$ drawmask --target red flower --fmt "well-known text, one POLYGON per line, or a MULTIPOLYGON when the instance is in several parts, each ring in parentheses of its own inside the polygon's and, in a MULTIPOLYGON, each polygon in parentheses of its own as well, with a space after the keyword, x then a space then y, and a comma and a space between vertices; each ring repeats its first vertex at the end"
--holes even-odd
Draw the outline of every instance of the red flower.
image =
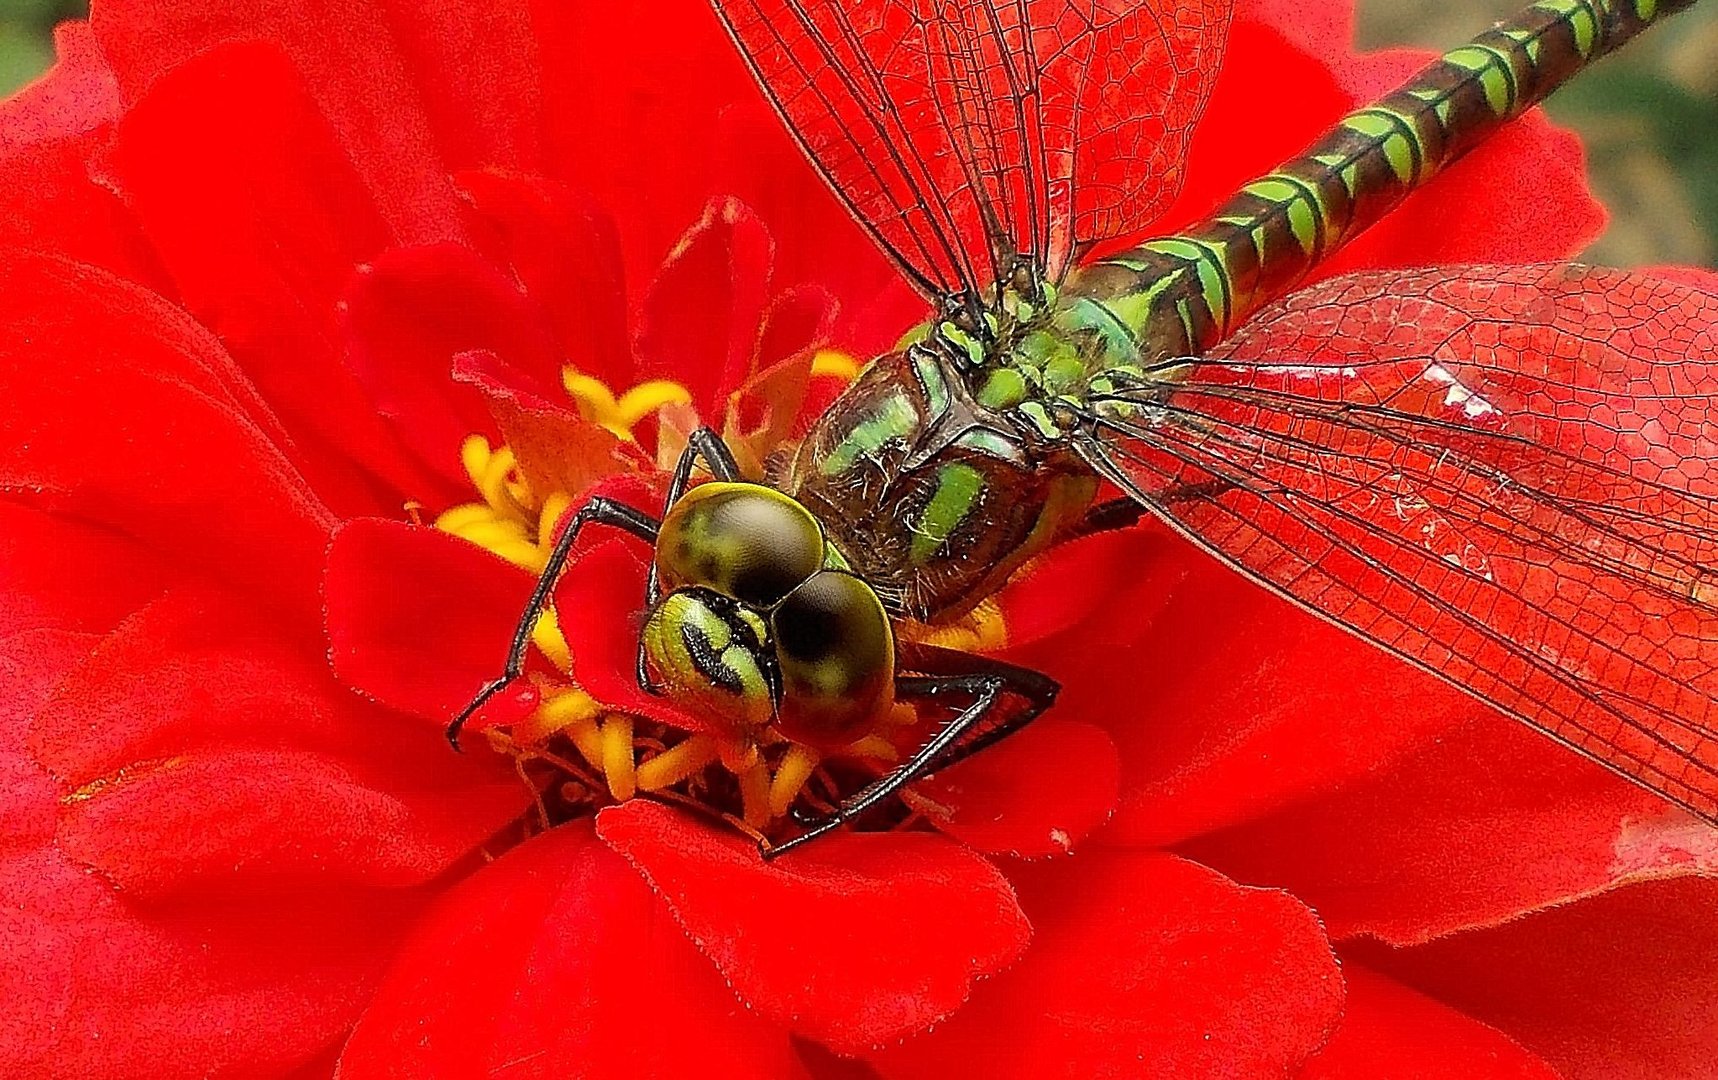
MULTIPOLYGON (((495 744, 519 753, 454 756, 439 724, 495 669, 559 511, 596 487, 641 503, 693 418, 725 424, 749 465, 777 446, 829 391, 816 351, 827 342, 858 356, 894 341, 923 311, 819 184, 750 86, 702 4, 101 4, 60 34, 61 65, 0 111, 0 473, 6 845, 1 1050, 17 1076, 942 1075, 1698 1075, 1710 1069, 1711 832, 1414 672, 1261 594, 1150 527, 1067 545, 1006 590, 976 630, 1006 626, 1010 655, 1048 670, 1067 686, 1051 718, 922 786, 911 806, 943 832, 840 834, 767 866, 747 839, 681 811, 641 799, 575 814, 618 786, 663 786, 666 755, 633 762, 633 723, 698 721, 640 698, 630 684, 645 551, 625 540, 585 547, 533 657, 549 700, 495 744), (573 754, 560 784, 529 790, 552 732, 573 754), (517 843, 540 814, 575 819, 517 843), (674 379, 632 403, 603 393, 674 379)), ((1408 73, 1417 58, 1348 56, 1346 9, 1247 3, 1189 160, 1186 191, 1162 229, 1297 150, 1356 100, 1408 73)), ((1581 184, 1579 147, 1532 119, 1455 168, 1347 255, 1346 267, 1566 256, 1603 216, 1581 184)))

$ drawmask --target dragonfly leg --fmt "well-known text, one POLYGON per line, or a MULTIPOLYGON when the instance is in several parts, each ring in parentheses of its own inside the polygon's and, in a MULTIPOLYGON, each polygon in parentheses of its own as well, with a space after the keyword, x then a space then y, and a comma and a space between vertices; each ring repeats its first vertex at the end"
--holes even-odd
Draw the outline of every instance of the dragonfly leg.
POLYGON ((534 628, 570 555, 574 543, 585 524, 602 524, 621 529, 652 543, 656 540, 659 523, 640 511, 610 499, 597 496, 577 512, 557 539, 515 631, 502 674, 485 685, 448 725, 444 734, 456 751, 462 750, 458 739, 462 728, 483 705, 521 676, 534 628))
POLYGON ((1138 523, 1147 512, 1144 506, 1132 498, 1118 497, 1090 507, 1078 522, 1069 529, 1066 538, 1071 539, 1130 527, 1138 523))
POLYGON ((914 667, 941 667, 946 669, 933 674, 901 676, 896 679, 897 696, 905 698, 934 698, 952 693, 971 697, 971 702, 913 754, 910 759, 842 803, 833 815, 804 822, 806 831, 788 841, 761 850, 766 859, 774 858, 860 817, 913 782, 981 750, 1026 725, 1050 707, 1059 693, 1059 684, 1044 674, 1011 664, 940 648, 920 647, 915 650, 922 661, 914 667), (1010 709, 1008 702, 1010 696, 1019 699, 1010 709))
MULTIPOLYGON (((687 445, 677 461, 664 502, 663 515, 682 497, 689 485, 692 472, 697 462, 702 460, 714 480, 731 482, 741 479, 735 458, 718 432, 706 426, 700 426, 688 436, 687 445)), ((649 677, 645 648, 641 637, 637 650, 635 674, 637 685, 647 693, 660 694, 660 689, 649 677)), ((648 572, 646 591, 646 609, 654 608, 661 598, 657 565, 653 559, 648 572)))
MULTIPOLYGON (((1099 503, 1088 509, 1079 522, 1070 527, 1064 539, 1071 539, 1126 528, 1137 523, 1150 512, 1144 504, 1130 497, 1122 496, 1099 503)), ((1158 498, 1164 506, 1213 498, 1230 490, 1236 485, 1222 479, 1197 483, 1179 483, 1168 488, 1158 498)))

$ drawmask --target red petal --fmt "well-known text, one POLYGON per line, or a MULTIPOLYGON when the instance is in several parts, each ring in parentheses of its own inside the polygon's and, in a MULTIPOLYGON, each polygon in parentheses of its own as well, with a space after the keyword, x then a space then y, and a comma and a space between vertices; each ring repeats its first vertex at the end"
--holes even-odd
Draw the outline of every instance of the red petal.
MULTIPOLYGON (((9 1005, 0 1023, 0 1050, 11 1076, 27 1078, 150 1076, 168 1080, 191 1080, 212 1075, 277 1075, 318 1051, 350 1027, 401 921, 411 914, 398 899, 368 891, 319 889, 312 904, 275 892, 260 900, 239 900, 230 895, 148 910, 108 878, 71 862, 54 846, 56 813, 62 809, 60 785, 23 750, 25 727, 62 678, 88 660, 95 635, 33 630, 6 638, 0 678, 8 688, 0 720, 0 993, 9 1005)), ((207 821, 237 812, 227 799, 220 798, 207 821)), ((91 715, 80 728, 87 733, 110 718, 91 715)), ((139 833, 125 831, 114 842, 139 845, 139 833)))
POLYGON ((326 575, 327 629, 334 672, 343 683, 387 705, 442 723, 451 718, 487 682, 501 672, 513 634, 534 585, 531 575, 468 542, 432 528, 376 519, 358 519, 340 527, 329 550, 326 575))
POLYGON ((547 130, 555 174, 590 193, 624 225, 622 244, 628 281, 649 282, 672 245, 714 195, 735 195, 754 208, 783 241, 777 279, 785 284, 819 283, 841 301, 841 320, 833 339, 862 355, 879 351, 929 314, 925 301, 913 292, 812 169, 767 105, 707 5, 695 0, 618 0, 603 4, 538 4, 533 12, 543 64, 547 130), (638 26, 673 26, 673 32, 638 36, 638 26), (617 39, 638 47, 615 49, 617 39))
POLYGON ((875 1059, 884 1076, 905 1078, 974 1075, 998 1078, 1060 1076, 1258 1077, 1284 1075, 1323 1045, 1341 1017, 1342 978, 1314 914, 1285 893, 1244 888, 1194 863, 1161 854, 1102 854, 1032 868, 1020 876, 1021 896, 1036 931, 1032 947, 1015 969, 976 988, 968 1005, 949 1022, 875 1059))
POLYGON ((1558 1072, 1496 1030, 1352 962, 1342 969, 1347 988, 1344 1018, 1333 1040, 1298 1074, 1305 1080, 1559 1080, 1558 1072))
POLYGON ((1435 740, 1390 769, 1360 778, 1330 795, 1296 805, 1263 821, 1226 831, 1187 849, 1197 857, 1243 879, 1286 886, 1318 908, 1335 938, 1364 935, 1410 944, 1475 926, 1495 925, 1532 911, 1610 887, 1619 880, 1696 866, 1718 868, 1718 834, 1587 760, 1502 717, 1486 716, 1435 740))
POLYGON ((1543 1058, 1568 1080, 1656 1080, 1712 1076, 1713 1047, 1718 1044, 1718 994, 1711 974, 1718 965, 1718 879, 1681 876, 1637 883, 1483 931, 1460 934, 1420 947, 1393 951, 1381 946, 1349 947, 1362 962, 1503 1032, 1543 1058))
POLYGON ((571 408, 535 393, 528 378, 491 353, 470 351, 455 358, 454 381, 474 387, 481 394, 507 446, 514 452, 520 471, 535 492, 583 493, 607 478, 650 468, 652 463, 635 442, 623 440, 607 428, 587 420, 571 408))
POLYGON ((0 700, 0 852, 24 852, 52 841, 60 791, 54 779, 27 750, 26 741, 31 721, 66 673, 84 661, 101 639, 97 634, 55 629, 38 629, 10 633, 0 638, 0 674, 9 693, 0 700))
MULTIPOLYGON (((542 168, 542 103, 538 77, 535 32, 526 0, 385 0, 379 6, 416 101, 421 103, 442 161, 450 171, 479 165, 534 170, 542 168)), ((330 44, 349 47, 354 43, 340 35, 358 30, 324 24, 316 29, 323 36, 300 62, 310 72, 330 44)), ((409 108, 412 99, 383 104, 376 118, 388 123, 409 108)), ((365 142, 399 136, 397 127, 364 131, 365 142)), ((367 17, 367 11, 342 4, 332 6, 338 16, 367 17)), ((350 87, 367 98, 377 95, 377 85, 350 87)), ((331 108, 334 93, 319 94, 333 116, 346 115, 331 108)), ((325 68, 312 78, 316 86, 327 86, 325 68)), ((354 73, 349 69, 334 73, 349 80, 354 73)))
POLYGON ((347 513, 373 513, 397 507, 353 475, 352 458, 407 497, 424 493, 425 469, 403 451, 343 359, 336 308, 355 265, 374 256, 390 239, 374 206, 286 58, 269 43, 227 45, 193 59, 157 81, 121 122, 107 167, 177 285, 187 307, 224 340, 296 435, 296 450, 323 494, 347 513))
POLYGON ((118 92, 111 72, 84 23, 66 22, 55 33, 58 62, 41 80, 0 104, 0 242, 40 250, 56 250, 151 285, 161 279, 145 243, 113 193, 90 181, 89 158, 105 139, 108 126, 119 114, 118 92))
POLYGON ((625 281, 614 221, 602 207, 558 184, 541 178, 475 171, 458 176, 461 193, 472 206, 480 241, 487 241, 498 259, 510 266, 532 300, 546 312, 565 360, 618 392, 637 382, 632 359, 625 281))
POLYGON ((974 979, 994 974, 1012 962, 1025 946, 1029 930, 1006 880, 992 865, 951 842, 928 834, 836 834, 767 865, 749 840, 658 805, 636 800, 601 812, 597 833, 642 872, 680 924, 744 1001, 764 1015, 843 1053, 856 1053, 934 1024, 965 1001, 974 979))
POLYGON ((1307 55, 1322 58, 1339 68, 1351 49, 1354 38, 1355 14, 1353 0, 1324 0, 1316 5, 1307 5, 1301 0, 1240 0, 1235 16, 1237 21, 1255 22, 1276 30, 1307 55))
POLYGON ((1064 695, 1086 720, 1110 710, 1109 727, 1122 753, 1122 804, 1107 836, 1116 843, 1160 846, 1259 817, 1393 761, 1487 710, 1467 696, 1279 600, 1203 555, 1177 544, 1187 579, 1138 645, 1103 657, 1113 675, 1091 686, 1070 681, 1064 695), (1113 671, 1131 675, 1119 702, 1113 671))
POLYGON ((538 837, 486 867, 441 902, 408 942, 341 1056, 341 1080, 497 1076, 559 1080, 568 1077, 653 1076, 798 1077, 786 1033, 754 1018, 738 1001, 674 926, 659 902, 624 862, 592 839, 587 825, 569 825, 538 837))
POLYGON ((24 1080, 62 1080, 67 1077, 150 1077, 159 1080, 201 1080, 213 1076, 279 1076, 319 1054, 346 1033, 364 1006, 400 931, 416 914, 413 894, 323 890, 311 903, 296 897, 238 901, 228 898, 155 910, 140 908, 105 880, 45 849, 0 860, 0 987, 13 1019, 0 1020, 0 1053, 5 1054, 8 1075, 24 1080))
POLYGON ((640 542, 614 539, 608 527, 595 527, 589 541, 582 539, 555 590, 554 601, 559 626, 572 656, 572 674, 579 686, 601 703, 686 730, 701 730, 704 725, 693 715, 683 712, 665 699, 644 692, 636 682, 636 663, 648 571, 640 542))
POLYGON ((1120 772, 1114 743, 1101 728, 1052 716, 1039 720, 995 746, 912 787, 905 800, 944 832, 981 851, 1031 857, 1068 853, 1115 811, 1120 772))
POLYGON ((125 537, 9 503, 0 503, 0 637, 26 630, 46 627, 87 631, 106 631, 132 611, 161 592, 169 575, 158 561, 125 537))
MULTIPOLYGON (((1168 603, 1174 587, 1186 574, 1182 566, 1170 556, 1177 546, 1162 530, 1129 528, 1095 534, 1056 546, 1014 577, 998 597, 1006 625, 1008 648, 1017 648, 1072 630, 1075 638, 1064 643, 1067 649, 1090 653, 1094 645, 1107 644, 1111 623, 1125 624, 1136 638, 1168 603)), ((1034 650, 1034 657, 1046 654, 1048 650, 1034 650)))
MULTIPOLYGON (((189 0, 112 0, 96 6, 91 22, 129 103, 138 101, 153 82, 220 42, 271 41, 289 57, 337 135, 342 155, 349 157, 395 237, 404 244, 457 239, 458 206, 424 108, 425 99, 438 104, 460 100, 462 87, 415 87, 408 52, 423 60, 436 46, 434 36, 408 24, 397 37, 388 6, 325 0, 251 0, 214 6, 189 0)), ((453 21, 463 32, 443 40, 447 55, 464 55, 498 73, 510 65, 509 51, 491 33, 502 20, 480 17, 490 4, 453 21)), ((402 24, 423 19, 423 12, 399 11, 402 24)), ((435 83, 445 72, 423 71, 425 84, 435 83)), ((257 127, 278 134, 270 125, 257 127)))
POLYGON ((690 390, 692 402, 707 423, 724 416, 727 399, 755 369, 759 341, 769 300, 768 285, 774 246, 766 229, 749 210, 732 198, 713 201, 695 226, 680 240, 652 284, 644 302, 638 344, 642 377, 674 379, 690 390))
MULTIPOLYGON (((1140 222, 1140 229, 1157 236, 1185 225, 1210 212, 1242 186, 1301 152, 1356 103, 1338 84, 1327 60, 1290 44, 1283 29, 1248 17, 1244 7, 1230 26, 1222 67, 1188 149, 1185 182, 1180 196, 1157 222, 1140 222), (1260 101, 1281 101, 1268 123, 1260 123, 1260 101), (1281 98, 1292 93, 1292 107, 1281 98)), ((1127 246, 1120 239, 1110 247, 1127 246)))
POLYGON ((279 433, 216 342, 178 310, 155 296, 95 270, 36 255, 0 254, 0 442, 5 445, 0 484, 45 494, 59 511, 107 526, 184 566, 249 586, 286 611, 311 615, 331 519, 277 448, 279 433))
POLYGON ((451 374, 456 355, 471 349, 490 349, 533 372, 559 379, 559 357, 538 309, 495 267, 465 247, 436 245, 386 251, 352 278, 345 294, 347 359, 377 410, 391 421, 414 451, 458 487, 469 484, 459 460, 460 442, 471 433, 493 434, 495 428, 480 397, 456 384, 451 374))
POLYGON ((762 472, 762 462, 790 438, 805 417, 806 396, 810 385, 815 351, 827 342, 835 314, 834 300, 821 288, 806 287, 787 291, 773 300, 759 336, 755 374, 733 389, 722 425, 723 435, 745 470, 752 467, 762 472))
POLYGON ((1718 293, 1718 271, 1703 268, 1671 266, 1657 266, 1640 269, 1643 275, 1663 280, 1677 282, 1713 293, 1718 293))
POLYGON ((134 896, 250 888, 275 889, 283 879, 417 885, 438 875, 520 812, 526 796, 499 765, 489 768, 458 758, 420 725, 360 703, 329 679, 319 643, 286 637, 245 605, 214 596, 177 591, 144 609, 108 637, 62 684, 35 720, 31 750, 63 786, 57 839, 61 849, 134 896))

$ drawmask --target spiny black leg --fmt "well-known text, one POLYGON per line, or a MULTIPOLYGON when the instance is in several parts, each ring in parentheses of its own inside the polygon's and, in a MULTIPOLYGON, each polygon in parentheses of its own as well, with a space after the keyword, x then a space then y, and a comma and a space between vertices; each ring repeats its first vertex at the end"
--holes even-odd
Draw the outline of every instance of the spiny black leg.
POLYGON ((896 686, 898 697, 934 697, 950 693, 970 694, 975 699, 902 764, 841 804, 833 815, 808 823, 805 833, 761 851, 766 860, 785 853, 858 818, 911 783, 1000 740, 1035 719, 1053 704, 1060 686, 1049 677, 1026 668, 943 649, 927 649, 943 659, 958 657, 959 673, 897 677, 896 686), (986 727, 1007 693, 1021 698, 1024 704, 986 727))
MULTIPOLYGON (((688 437, 687 445, 677 461, 664 504, 663 514, 681 498, 689 485, 692 472, 697 462, 701 459, 715 480, 732 482, 740 479, 737 462, 719 434, 709 427, 698 427, 688 437)), ((639 688, 656 695, 660 690, 649 678, 646 654, 641 639, 636 658, 636 678, 639 688)), ((654 608, 660 599, 660 587, 657 567, 653 559, 647 576, 646 609, 654 608)))
POLYGON ((608 525, 625 530, 651 543, 655 543, 659 523, 633 508, 606 498, 596 497, 577 512, 557 539, 516 629, 502 675, 486 684, 447 726, 445 734, 454 749, 460 752, 459 735, 464 725, 482 706, 521 675, 534 627, 548 601, 557 578, 564 568, 576 538, 585 524, 592 523, 608 525))

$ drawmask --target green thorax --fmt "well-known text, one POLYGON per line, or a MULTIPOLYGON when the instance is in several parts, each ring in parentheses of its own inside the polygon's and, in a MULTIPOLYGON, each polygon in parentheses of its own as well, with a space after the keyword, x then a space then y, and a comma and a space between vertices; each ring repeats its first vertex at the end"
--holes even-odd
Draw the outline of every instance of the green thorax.
MULTIPOLYGON (((947 320, 921 331, 929 346, 952 359, 975 403, 1031 436, 1053 441, 1064 434, 1061 418, 1070 409, 1083 410, 1091 395, 1112 392, 1118 381, 1143 374, 1137 338, 1111 307, 1047 282, 1033 282, 1023 287, 1003 287, 982 317, 983 325, 969 330, 947 320)), ((930 353, 922 353, 920 364, 933 363, 930 353)))

